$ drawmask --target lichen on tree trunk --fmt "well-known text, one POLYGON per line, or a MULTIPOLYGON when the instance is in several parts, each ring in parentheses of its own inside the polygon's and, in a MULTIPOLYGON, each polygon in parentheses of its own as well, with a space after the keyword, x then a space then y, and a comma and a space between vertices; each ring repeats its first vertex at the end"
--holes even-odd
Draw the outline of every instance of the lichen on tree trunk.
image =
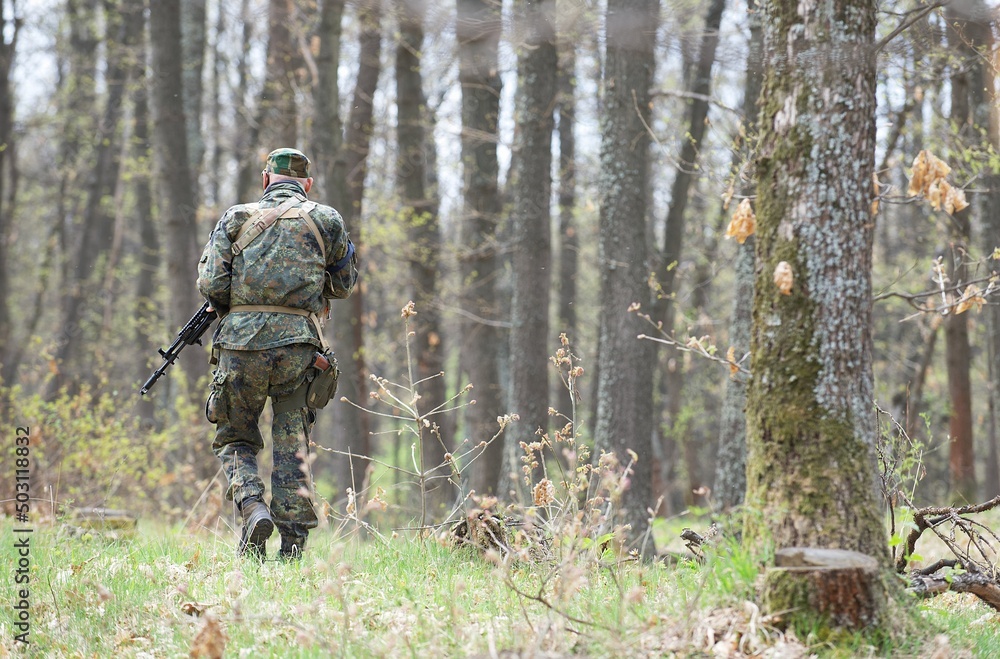
POLYGON ((855 550, 887 563, 886 541, 877 496, 871 334, 872 181, 875 131, 875 3, 871 0, 840 0, 830 3, 805 3, 783 0, 765 4, 765 79, 761 101, 757 212, 757 256, 751 349, 753 373, 748 392, 747 504, 762 514, 747 521, 747 538, 760 544, 770 538, 776 547, 805 546, 855 550), (787 295, 774 282, 774 271, 781 261, 790 265, 795 280, 787 295))

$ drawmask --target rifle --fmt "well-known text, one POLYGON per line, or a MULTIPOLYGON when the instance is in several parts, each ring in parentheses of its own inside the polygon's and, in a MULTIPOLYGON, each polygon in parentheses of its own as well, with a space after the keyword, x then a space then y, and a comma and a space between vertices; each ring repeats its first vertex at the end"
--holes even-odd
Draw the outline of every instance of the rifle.
POLYGON ((175 361, 185 346, 195 344, 202 344, 201 338, 218 316, 214 309, 209 311, 209 304, 207 300, 203 305, 182 328, 174 341, 166 350, 158 349, 158 352, 163 359, 163 363, 157 368, 140 389, 140 395, 145 395, 165 372, 170 365, 175 361))

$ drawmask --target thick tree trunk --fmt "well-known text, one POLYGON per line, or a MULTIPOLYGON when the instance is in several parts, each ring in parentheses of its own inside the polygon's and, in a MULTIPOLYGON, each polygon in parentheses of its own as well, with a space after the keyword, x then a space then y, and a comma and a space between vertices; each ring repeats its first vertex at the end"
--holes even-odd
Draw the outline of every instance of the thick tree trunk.
POLYGON ((526 32, 518 63, 519 85, 516 134, 519 165, 514 186, 513 232, 511 237, 513 289, 507 398, 510 413, 519 415, 520 420, 507 429, 504 439, 503 464, 498 491, 504 495, 521 492, 523 501, 528 490, 523 480, 520 444, 537 441, 536 430, 547 431, 549 426, 548 405, 549 301, 551 282, 550 203, 553 119, 557 90, 557 55, 555 41, 555 0, 541 0, 522 7, 523 28, 526 32))
MULTIPOLYGON (((498 430, 496 417, 503 412, 498 359, 500 335, 498 331, 498 301, 495 294, 497 275, 496 239, 499 208, 497 144, 501 80, 499 75, 498 49, 501 26, 500 6, 490 0, 457 0, 456 32, 459 50, 459 76, 462 89, 462 149, 464 204, 460 230, 459 272, 461 279, 460 306, 466 314, 461 321, 460 367, 474 388, 473 395, 478 404, 465 408, 465 435, 473 446, 494 436, 498 430)), ((481 493, 495 491, 499 482, 502 457, 502 440, 493 443, 476 463, 469 481, 470 487, 481 493)))
MULTIPOLYGON (((200 306, 195 285, 199 244, 206 236, 197 236, 195 215, 191 206, 193 194, 188 168, 187 135, 183 104, 177 100, 183 98, 182 64, 177 55, 181 51, 180 0, 156 0, 150 7, 150 27, 153 75, 156 82, 152 89, 154 154, 158 179, 160 224, 165 228, 167 279, 170 289, 167 319, 169 331, 180 328, 200 306)), ((205 356, 201 351, 192 349, 183 351, 179 361, 190 382, 206 371, 205 356)))
POLYGON ((639 457, 631 466, 633 472, 620 502, 623 521, 631 526, 628 541, 635 542, 645 534, 648 519, 647 508, 653 507, 651 484, 652 397, 653 343, 635 339, 644 330, 638 318, 627 310, 630 303, 646 303, 650 298, 647 283, 646 219, 649 134, 642 122, 648 125, 649 91, 655 67, 654 49, 659 5, 651 0, 610 0, 607 12, 607 42, 602 123, 598 268, 601 273, 600 298, 600 341, 597 415, 594 452, 612 451, 623 466, 630 462, 630 449, 639 457))
MULTIPOLYGON (((381 4, 374 2, 360 9, 359 18, 361 25, 359 70, 352 98, 342 151, 343 169, 339 169, 332 177, 345 179, 346 198, 334 198, 333 205, 340 211, 360 256, 363 276, 365 254, 361 222, 365 180, 372 129, 373 99, 381 70, 380 62, 381 44, 381 4)), ((367 407, 367 371, 364 344, 364 292, 366 284, 362 281, 346 304, 334 310, 334 341, 346 367, 340 381, 340 394, 363 407, 367 407)), ((337 433, 334 444, 340 449, 371 456, 370 417, 353 406, 339 405, 337 409, 337 433)), ((335 473, 338 490, 342 491, 351 484, 350 465, 344 459, 335 473)), ((355 463, 355 487, 361 488, 361 475, 367 463, 355 463)))
MULTIPOLYGON (((853 550, 887 563, 886 541, 876 482, 876 426, 872 409, 873 391, 871 314, 872 217, 871 211, 875 134, 875 1, 847 0, 805 6, 795 0, 777 0, 765 4, 765 77, 761 102, 757 200, 757 260, 751 345, 752 360, 747 409, 747 504, 762 514, 747 521, 744 537, 755 544, 770 539, 778 549, 796 546, 853 550), (774 277, 789 265, 793 279, 774 277)), ((821 612, 811 602, 804 614, 821 612)), ((884 622, 880 614, 871 619, 872 625, 884 622)))
MULTIPOLYGON (((558 323, 556 335, 565 333, 569 340, 569 349, 575 352, 578 339, 577 333, 576 292, 579 252, 579 230, 575 222, 576 202, 576 145, 574 132, 575 120, 576 35, 568 31, 558 36, 559 63, 558 82, 559 99, 557 106, 559 121, 558 125, 559 147, 559 189, 558 193, 559 215, 558 272, 558 323)), ((556 409, 562 414, 576 421, 574 393, 559 383, 556 409)))
MULTIPOLYGON (((433 139, 432 131, 426 131, 428 119, 421 67, 424 38, 423 23, 426 10, 426 0, 400 0, 400 41, 396 50, 397 116, 397 188, 402 196, 403 214, 407 224, 410 243, 409 266, 412 289, 411 294, 418 314, 410 320, 415 335, 412 339, 416 369, 410 371, 419 394, 418 411, 424 415, 445 403, 445 379, 437 375, 443 371, 444 346, 439 307, 437 303, 440 235, 438 217, 438 199, 427 190, 428 162, 426 151, 428 141, 433 139)), ((445 448, 438 435, 423 426, 421 432, 421 455, 425 472, 444 464, 445 448)), ((430 503, 436 505, 443 503, 448 493, 448 483, 441 478, 430 483, 430 503)), ((449 476, 450 470, 446 467, 433 472, 434 477, 449 476)), ((431 417, 430 422, 440 425, 441 417, 431 417)))
POLYGON ((849 550, 804 548, 798 547, 779 550, 775 558, 776 566, 765 571, 765 610, 776 612, 775 622, 780 626, 794 618, 796 612, 802 610, 813 611, 827 618, 836 626, 851 629, 861 629, 884 622, 884 610, 888 603, 886 590, 880 586, 879 562, 870 556, 849 550))
MULTIPOLYGON (((724 510, 742 504, 746 489, 746 382, 741 374, 727 380, 721 416, 718 454, 715 475, 714 496, 724 510)), ((763 29, 760 9, 755 0, 748 0, 750 39, 747 57, 745 88, 742 109, 745 136, 740 160, 734 162, 734 175, 738 177, 736 184, 742 196, 753 195, 753 184, 741 177, 742 158, 750 160, 756 143, 758 104, 762 80, 763 50, 763 29)), ((735 358, 740 359, 749 352, 751 331, 754 276, 754 257, 756 240, 752 235, 742 245, 736 244, 737 255, 735 267, 736 285, 733 298, 733 308, 730 323, 729 344, 734 347, 735 358)))

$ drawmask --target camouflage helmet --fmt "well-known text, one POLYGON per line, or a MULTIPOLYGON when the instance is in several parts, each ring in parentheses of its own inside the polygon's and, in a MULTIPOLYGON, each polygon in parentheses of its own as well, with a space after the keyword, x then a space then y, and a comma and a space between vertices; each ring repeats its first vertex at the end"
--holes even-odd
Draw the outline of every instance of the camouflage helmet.
POLYGON ((301 151, 288 147, 276 149, 267 155, 265 172, 297 178, 309 178, 309 171, 310 161, 301 151))

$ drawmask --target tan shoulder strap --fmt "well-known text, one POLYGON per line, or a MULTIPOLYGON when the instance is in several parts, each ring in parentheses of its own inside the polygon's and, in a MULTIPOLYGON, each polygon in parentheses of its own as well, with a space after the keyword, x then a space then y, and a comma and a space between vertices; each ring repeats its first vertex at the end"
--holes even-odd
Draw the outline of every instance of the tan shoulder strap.
POLYGON ((242 226, 232 247, 232 252, 234 256, 238 255, 280 217, 292 207, 300 203, 300 198, 292 197, 279 206, 265 210, 259 209, 242 226))
POLYGON ((299 217, 304 220, 308 228, 318 243, 323 258, 324 266, 326 262, 326 250, 323 238, 315 221, 311 217, 309 212, 317 206, 316 202, 306 201, 302 205, 288 211, 281 216, 283 218, 299 217))

